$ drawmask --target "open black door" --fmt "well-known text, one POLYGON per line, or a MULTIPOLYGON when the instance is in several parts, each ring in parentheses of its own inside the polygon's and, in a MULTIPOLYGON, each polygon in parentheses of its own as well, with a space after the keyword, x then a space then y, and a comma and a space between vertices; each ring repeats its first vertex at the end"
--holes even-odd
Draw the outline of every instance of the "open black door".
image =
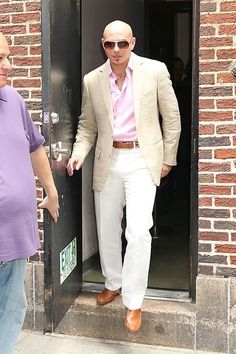
POLYGON ((46 146, 59 196, 60 208, 60 217, 57 224, 53 223, 46 211, 44 219, 45 246, 45 332, 53 332, 56 327, 80 291, 82 279, 81 258, 82 251, 81 204, 81 172, 76 173, 73 177, 69 177, 66 172, 66 165, 71 152, 74 137, 77 126, 80 107, 80 88, 81 84, 80 75, 80 15, 79 0, 42 0, 42 41, 43 71, 42 75, 43 83, 43 134, 46 140, 46 146))

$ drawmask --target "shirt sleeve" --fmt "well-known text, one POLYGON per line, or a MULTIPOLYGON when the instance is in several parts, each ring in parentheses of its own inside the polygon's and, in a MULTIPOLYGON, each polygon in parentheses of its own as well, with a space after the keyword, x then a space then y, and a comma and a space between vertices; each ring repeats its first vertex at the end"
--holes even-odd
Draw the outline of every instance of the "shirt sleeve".
POLYGON ((41 135, 30 116, 25 103, 21 97, 21 108, 23 123, 25 131, 26 137, 28 139, 30 148, 30 153, 31 153, 37 150, 45 141, 44 137, 41 135))

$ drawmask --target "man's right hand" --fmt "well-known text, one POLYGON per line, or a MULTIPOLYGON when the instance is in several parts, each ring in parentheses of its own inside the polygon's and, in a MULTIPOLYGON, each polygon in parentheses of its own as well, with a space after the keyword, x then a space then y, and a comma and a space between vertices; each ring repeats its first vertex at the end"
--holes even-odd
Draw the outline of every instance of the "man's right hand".
POLYGON ((67 172, 69 176, 72 176, 74 171, 75 170, 79 170, 83 162, 80 158, 76 157, 71 157, 68 162, 67 167, 67 172))

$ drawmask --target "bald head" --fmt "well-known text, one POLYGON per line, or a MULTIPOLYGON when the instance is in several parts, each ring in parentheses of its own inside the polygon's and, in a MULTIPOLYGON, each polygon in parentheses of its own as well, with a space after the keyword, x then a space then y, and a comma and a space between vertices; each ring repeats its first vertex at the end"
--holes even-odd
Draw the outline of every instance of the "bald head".
POLYGON ((123 36, 131 38, 133 37, 133 33, 131 28, 130 25, 124 22, 119 20, 115 20, 107 25, 104 30, 103 34, 103 38, 109 37, 114 35, 114 34, 119 37, 122 38, 122 35, 123 36))
POLYGON ((111 66, 114 71, 115 66, 120 72, 125 70, 127 66, 133 49, 135 45, 136 40, 133 36, 132 30, 129 24, 119 20, 115 20, 106 26, 103 33, 102 44, 107 57, 110 61, 111 66))

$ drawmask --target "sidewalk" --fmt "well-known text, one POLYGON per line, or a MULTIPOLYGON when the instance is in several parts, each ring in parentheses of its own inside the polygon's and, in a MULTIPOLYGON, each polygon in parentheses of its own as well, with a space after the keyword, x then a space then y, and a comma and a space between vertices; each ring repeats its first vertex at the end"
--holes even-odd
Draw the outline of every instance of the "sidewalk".
POLYGON ((178 354, 217 354, 210 352, 189 350, 183 349, 170 348, 155 346, 151 346, 133 343, 121 342, 91 338, 53 334, 48 334, 44 335, 38 332, 22 331, 20 335, 13 354, 87 354, 178 354))

